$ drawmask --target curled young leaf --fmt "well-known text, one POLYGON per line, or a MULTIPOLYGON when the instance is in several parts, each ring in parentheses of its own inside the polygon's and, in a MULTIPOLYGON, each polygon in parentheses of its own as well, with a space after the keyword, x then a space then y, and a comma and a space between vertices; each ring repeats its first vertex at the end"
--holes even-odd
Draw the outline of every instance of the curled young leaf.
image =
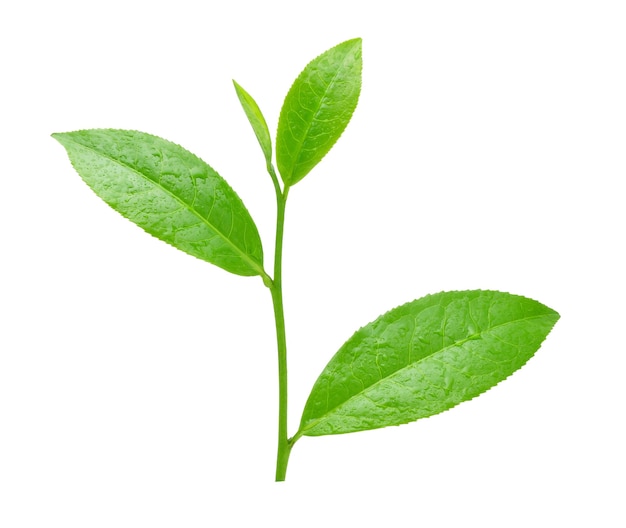
POLYGON ((94 129, 52 134, 66 149, 74 168, 95 193, 114 209, 152 235, 187 253, 216 265, 230 272, 245 276, 266 275, 263 269, 263 251, 257 228, 241 200, 229 185, 204 161, 178 145, 155 136, 137 131, 107 129, 94 129))
POLYGON ((272 148, 271 139, 268 127, 264 117, 258 105, 252 96, 240 86, 234 79, 233 83, 238 97, 246 115, 251 125, 264 154, 267 165, 271 165, 272 155, 272 148))
POLYGON ((361 87, 362 53, 362 40, 358 38, 341 43, 322 54, 308 64, 294 82, 285 99, 280 114, 276 142, 276 153, 278 169, 286 186, 292 186, 306 176, 314 166, 318 164, 336 142, 347 126, 357 105, 361 87))
POLYGON ((393 309, 359 330, 344 344, 328 364, 316 382, 307 401, 296 437, 347 433, 402 424, 439 413, 480 394, 504 379, 525 364, 538 348, 559 318, 558 313, 534 300, 502 292, 477 290, 445 292, 427 296, 393 309))

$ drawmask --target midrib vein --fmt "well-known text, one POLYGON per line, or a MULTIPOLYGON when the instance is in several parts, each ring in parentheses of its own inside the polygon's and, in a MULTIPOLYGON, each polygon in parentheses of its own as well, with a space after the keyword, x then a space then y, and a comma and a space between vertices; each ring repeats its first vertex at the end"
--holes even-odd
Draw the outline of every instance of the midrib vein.
MULTIPOLYGON (((153 180, 135 168, 94 148, 68 138, 75 144, 92 152, 134 173, 158 188, 178 202, 182 206, 193 214, 198 218, 211 230, 219 235, 221 239, 239 255, 245 261, 262 276, 265 274, 263 268, 261 267, 244 252, 230 240, 225 236, 223 232, 211 223, 208 219, 203 216, 192 206, 185 202, 179 197, 159 183, 153 180)), ((233 225, 234 223, 234 213, 231 207, 231 214, 233 214, 233 225)))
POLYGON ((328 84, 323 94, 319 99, 317 107, 307 127, 306 133, 303 135, 303 139, 299 143, 297 152, 294 157, 294 161, 290 176, 292 177, 297 166, 300 165, 300 161, 299 161, 303 146, 308 136, 313 124, 316 120, 323 102, 326 98, 328 93, 339 75, 343 71, 345 63, 350 56, 352 51, 357 44, 355 44, 343 58, 341 65, 337 70, 328 84))
POLYGON ((305 432, 314 428, 334 412, 344 406, 349 402, 370 392, 379 385, 390 380, 400 373, 415 366, 421 362, 430 359, 434 356, 454 347, 460 346, 469 341, 474 340, 493 330, 512 324, 514 324, 551 315, 548 313, 518 319, 499 324, 469 336, 452 344, 438 350, 393 372, 389 375, 378 380, 359 392, 354 394, 342 402, 331 409, 329 409, 321 416, 297 432, 294 438, 303 436, 305 432))

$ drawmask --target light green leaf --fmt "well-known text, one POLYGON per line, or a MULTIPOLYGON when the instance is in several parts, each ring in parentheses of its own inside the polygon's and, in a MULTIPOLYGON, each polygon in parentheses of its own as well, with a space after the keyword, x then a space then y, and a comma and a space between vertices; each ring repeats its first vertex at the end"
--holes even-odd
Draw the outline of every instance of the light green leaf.
POLYGON ((297 438, 304 435, 315 436, 346 433, 402 424, 439 413, 480 394, 506 378, 526 363, 539 347, 559 318, 556 312, 534 300, 502 292, 476 291, 445 292, 427 296, 393 309, 359 330, 346 342, 328 364, 316 382, 306 404, 297 438))
POLYGON ((289 186, 293 185, 306 176, 314 166, 318 164, 336 142, 346 127, 356 107, 361 89, 362 51, 361 38, 356 38, 342 43, 330 49, 309 63, 295 81, 287 94, 280 114, 276 141, 277 163, 279 171, 285 184, 289 186))
POLYGON ((265 157, 267 165, 271 165, 272 149, 271 139, 268 127, 264 117, 259 107, 256 102, 249 93, 244 90, 237 82, 233 80, 234 87, 241 104, 257 138, 265 157))
POLYGON ((74 168, 95 193, 114 209, 149 233, 181 250, 233 273, 246 276, 259 275, 264 276, 262 245, 256 226, 239 197, 225 181, 206 163, 178 145, 155 136, 137 131, 104 129, 52 134, 66 149, 74 168))

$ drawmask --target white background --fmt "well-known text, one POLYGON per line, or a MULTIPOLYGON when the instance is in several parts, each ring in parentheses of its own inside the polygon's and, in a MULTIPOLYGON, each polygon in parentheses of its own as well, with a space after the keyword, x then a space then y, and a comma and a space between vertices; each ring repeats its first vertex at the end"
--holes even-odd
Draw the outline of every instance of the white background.
POLYGON ((622 1, 360 2, 350 1, 266 2, 56 2, 6 3, 0 10, 1 258, 0 295, 0 527, 402 526, 452 527, 625 526, 624 392, 625 340, 624 178, 626 174, 626 11, 622 1), (273 191, 260 151, 232 88, 233 77, 255 96, 274 131, 282 100, 294 78, 309 60, 340 41, 363 37, 363 91, 354 119, 331 154, 289 194, 284 262, 291 387, 290 431, 293 435, 311 385, 330 357, 353 331, 392 307, 425 294, 454 289, 498 289, 532 297, 559 311, 562 319, 534 358, 511 378, 479 398, 440 415, 405 426, 337 437, 303 438, 293 450, 286 484, 273 484, 277 396, 274 334, 270 297, 259 278, 240 278, 179 252, 149 236, 108 208, 85 186, 50 133, 100 127, 140 129, 175 141, 205 159, 239 192, 263 236, 267 262, 271 262, 274 214, 273 191))

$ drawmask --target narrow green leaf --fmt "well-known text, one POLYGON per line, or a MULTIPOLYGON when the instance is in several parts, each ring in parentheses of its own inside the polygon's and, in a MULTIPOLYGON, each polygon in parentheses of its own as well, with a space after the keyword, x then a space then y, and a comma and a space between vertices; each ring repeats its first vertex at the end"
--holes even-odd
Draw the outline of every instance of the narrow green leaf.
POLYGON ((262 244, 257 229, 245 206, 230 186, 204 161, 176 144, 146 133, 126 130, 96 129, 52 134, 66 149, 74 168, 95 193, 114 209, 149 233, 181 250, 233 273, 246 276, 259 275, 264 276, 262 244))
POLYGON ((234 87, 241 104, 257 138, 265 157, 266 163, 271 165, 272 153, 272 147, 270 135, 268 127, 264 117, 259 107, 256 102, 249 93, 244 90, 237 82, 233 80, 234 87))
POLYGON ((306 176, 314 166, 318 164, 336 142, 348 124, 357 104, 361 87, 362 53, 361 38, 356 38, 342 43, 330 49, 309 63, 295 81, 287 94, 280 114, 276 141, 277 163, 279 171, 285 184, 289 186, 293 185, 306 176))
POLYGON ((445 292, 427 296, 393 309, 359 330, 346 342, 328 364, 316 382, 306 404, 297 437, 346 433, 402 424, 439 413, 480 394, 506 378, 526 363, 539 347, 559 318, 556 312, 534 300, 502 292, 476 291, 445 292))

